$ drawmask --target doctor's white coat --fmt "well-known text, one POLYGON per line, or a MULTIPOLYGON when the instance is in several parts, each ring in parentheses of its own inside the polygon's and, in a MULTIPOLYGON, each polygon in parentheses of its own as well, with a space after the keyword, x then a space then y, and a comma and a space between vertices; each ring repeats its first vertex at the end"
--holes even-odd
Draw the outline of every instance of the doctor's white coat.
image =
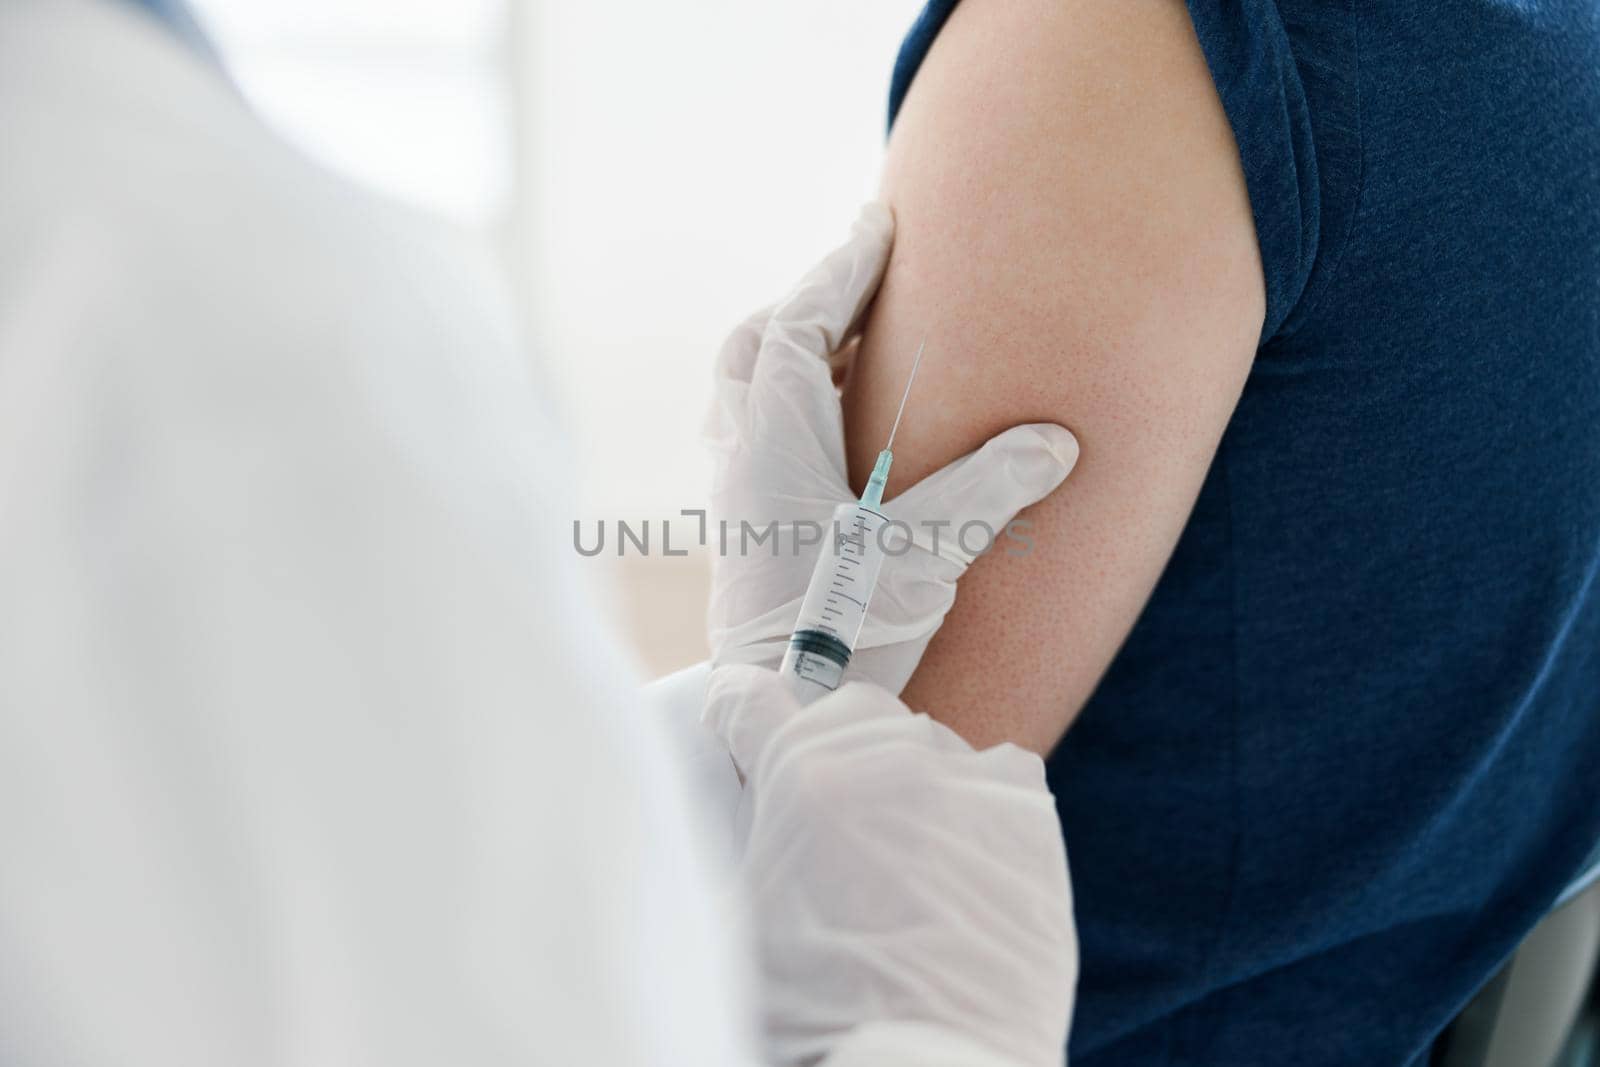
POLYGON ((130 8, 101 0, 3 0, 0 4, 0 1061, 9 1064, 549 1064, 565 1066, 743 1062, 741 983, 662 742, 632 707, 632 678, 574 580, 567 495, 556 474, 560 453, 491 285, 449 237, 311 167, 265 130, 220 75, 130 8))

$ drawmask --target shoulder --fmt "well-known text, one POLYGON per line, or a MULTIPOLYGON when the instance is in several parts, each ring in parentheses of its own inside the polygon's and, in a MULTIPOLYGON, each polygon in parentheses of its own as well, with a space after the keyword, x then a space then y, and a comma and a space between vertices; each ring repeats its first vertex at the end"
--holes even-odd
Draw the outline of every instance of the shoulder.
POLYGON ((1091 408, 1095 418, 1128 419, 1163 433, 1206 399, 1226 418, 1263 323, 1265 299, 1262 266, 1237 145, 1185 7, 1171 0, 1141 0, 1112 7, 1045 0, 966 0, 950 16, 906 96, 890 144, 884 184, 899 224, 885 293, 968 350, 985 353, 968 396, 994 396, 995 419, 1091 408), (963 309, 960 323, 945 322, 946 309, 963 309))
POLYGON ((1334 261, 1348 225, 1358 176, 1355 33, 1353 14, 1340 8, 1282 13, 1274 0, 1247 0, 1235 5, 1144 0, 1110 10, 1078 2, 1047 4, 1028 0, 930 0, 906 39, 896 65, 890 100, 891 120, 898 122, 903 103, 929 93, 928 82, 971 78, 970 91, 993 107, 1014 111, 1027 100, 1054 112, 1052 131, 1073 137, 1110 184, 1124 179, 1110 150, 1134 167, 1160 168, 1127 176, 1145 183, 1161 179, 1167 191, 1182 191, 1184 177, 1202 178, 1206 161, 1239 171, 1253 221, 1264 289, 1262 341, 1290 327, 1316 295, 1319 260, 1334 261), (1024 67, 1009 83, 1022 100, 993 98, 1018 63, 1024 67), (1209 145, 1194 143, 1202 131, 1212 131, 1209 145))

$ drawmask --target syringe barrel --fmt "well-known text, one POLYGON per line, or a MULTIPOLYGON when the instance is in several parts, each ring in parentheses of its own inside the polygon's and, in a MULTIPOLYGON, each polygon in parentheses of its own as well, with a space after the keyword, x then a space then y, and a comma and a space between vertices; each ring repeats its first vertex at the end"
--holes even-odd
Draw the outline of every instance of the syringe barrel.
POLYGON ((887 519, 883 514, 860 503, 842 504, 833 513, 832 526, 824 531, 822 555, 815 568, 791 639, 780 668, 803 703, 810 702, 839 687, 854 650, 886 555, 880 534, 887 519))

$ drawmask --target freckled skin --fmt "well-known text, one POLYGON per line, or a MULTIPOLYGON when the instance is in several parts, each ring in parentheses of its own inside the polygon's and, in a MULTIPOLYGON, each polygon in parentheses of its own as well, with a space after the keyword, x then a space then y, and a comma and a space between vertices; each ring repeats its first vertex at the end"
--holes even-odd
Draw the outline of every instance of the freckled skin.
POLYGON ((1053 747, 1088 697, 1138 615, 1178 538, 1253 359, 1265 306, 1260 260, 1237 149, 1183 4, 1170 0, 1094 5, 1078 0, 965 0, 952 15, 913 83, 890 143, 882 191, 897 215, 896 245, 845 391, 850 476, 859 492, 887 435, 917 344, 926 333, 929 347, 898 440, 887 505, 895 493, 1012 424, 1053 420, 1075 431, 1082 450, 1076 471, 1052 496, 1025 513, 1034 543, 1027 556, 1005 555, 1005 540, 961 579, 956 605, 905 692, 906 699, 982 746, 1009 739, 1043 753, 1053 747))

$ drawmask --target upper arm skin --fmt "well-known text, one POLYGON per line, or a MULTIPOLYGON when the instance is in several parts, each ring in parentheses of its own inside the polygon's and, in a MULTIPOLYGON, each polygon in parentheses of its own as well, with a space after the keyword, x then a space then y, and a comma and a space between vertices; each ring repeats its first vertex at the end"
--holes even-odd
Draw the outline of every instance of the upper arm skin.
POLYGON ((1174 0, 1136 0, 1104 5, 1075 0, 965 0, 954 12, 917 75, 890 141, 883 190, 897 217, 896 245, 845 392, 851 478, 859 490, 889 429, 916 345, 927 335, 927 355, 897 441, 892 489, 907 486, 1013 424, 1051 420, 1074 430, 1082 448, 1076 471, 1052 496, 1026 512, 1034 547, 1026 556, 1006 555, 1004 540, 961 579, 955 605, 905 692, 908 704, 946 722, 979 747, 1009 739, 1043 753, 1053 747, 1090 694, 1140 612, 1183 528, 1254 356, 1266 306, 1261 263, 1237 148, 1183 3, 1174 0))

